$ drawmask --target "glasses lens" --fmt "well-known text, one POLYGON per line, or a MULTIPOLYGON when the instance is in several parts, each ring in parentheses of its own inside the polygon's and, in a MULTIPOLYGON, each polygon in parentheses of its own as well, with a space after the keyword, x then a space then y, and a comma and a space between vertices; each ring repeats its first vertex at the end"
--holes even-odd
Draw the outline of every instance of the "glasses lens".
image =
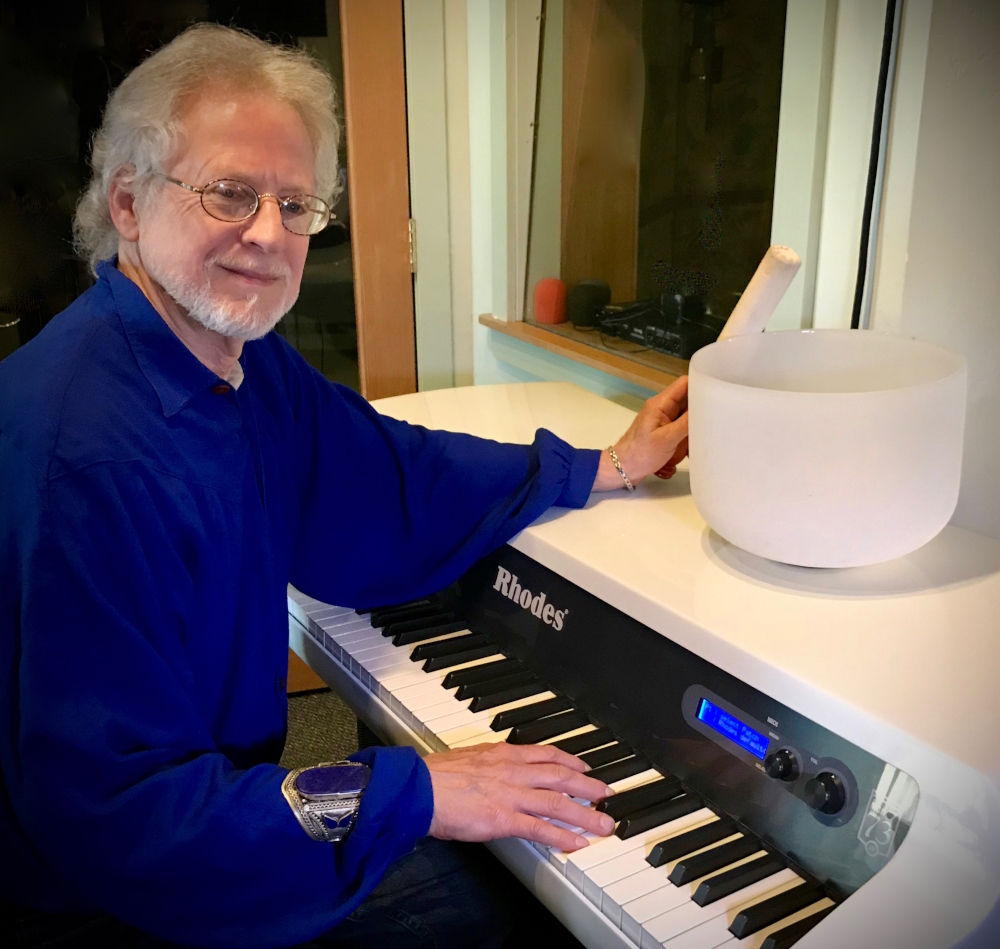
POLYGON ((307 195, 293 195, 281 200, 282 223, 286 228, 294 233, 302 235, 310 235, 315 234, 324 229, 329 222, 331 212, 329 206, 321 199, 315 196, 307 195))
POLYGON ((247 184, 233 180, 221 180, 210 183, 203 191, 202 202, 204 209, 212 216, 223 221, 233 222, 245 220, 253 214, 256 209, 258 199, 255 191, 247 184))

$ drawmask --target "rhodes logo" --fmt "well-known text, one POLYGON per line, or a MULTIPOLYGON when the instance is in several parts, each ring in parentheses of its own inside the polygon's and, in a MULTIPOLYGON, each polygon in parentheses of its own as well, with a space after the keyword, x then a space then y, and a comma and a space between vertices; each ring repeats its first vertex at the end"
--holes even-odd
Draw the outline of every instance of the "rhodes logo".
POLYGON ((516 604, 527 610, 557 631, 562 629, 568 610, 556 610, 551 604, 546 602, 546 593, 533 594, 530 590, 522 588, 518 581, 518 577, 501 566, 498 570, 494 588, 516 604))

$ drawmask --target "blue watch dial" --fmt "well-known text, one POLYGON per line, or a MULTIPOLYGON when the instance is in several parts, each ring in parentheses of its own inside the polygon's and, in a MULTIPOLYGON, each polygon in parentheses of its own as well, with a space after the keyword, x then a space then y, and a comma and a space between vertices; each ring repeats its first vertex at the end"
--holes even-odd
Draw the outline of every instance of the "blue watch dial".
POLYGON ((371 772, 367 765, 346 763, 330 766, 310 768, 300 773, 295 779, 295 790, 307 799, 317 800, 359 795, 367 786, 371 772))

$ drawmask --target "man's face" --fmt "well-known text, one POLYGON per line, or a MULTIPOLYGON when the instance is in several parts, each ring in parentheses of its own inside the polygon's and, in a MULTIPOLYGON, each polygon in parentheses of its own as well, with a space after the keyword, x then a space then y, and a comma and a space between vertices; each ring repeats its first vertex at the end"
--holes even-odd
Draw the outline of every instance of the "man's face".
MULTIPOLYGON (((246 339, 260 338, 272 328, 296 300, 309 243, 308 237, 294 234, 283 228, 276 200, 267 197, 251 219, 233 224, 212 218, 201 206, 199 195, 164 181, 137 207, 139 223, 138 249, 147 273, 197 321, 221 334, 246 339)), ((247 182, 260 194, 314 194, 315 153, 304 124, 292 106, 270 99, 208 92, 196 97, 182 117, 185 136, 164 170, 169 176, 199 187, 218 179, 227 178, 247 182)))

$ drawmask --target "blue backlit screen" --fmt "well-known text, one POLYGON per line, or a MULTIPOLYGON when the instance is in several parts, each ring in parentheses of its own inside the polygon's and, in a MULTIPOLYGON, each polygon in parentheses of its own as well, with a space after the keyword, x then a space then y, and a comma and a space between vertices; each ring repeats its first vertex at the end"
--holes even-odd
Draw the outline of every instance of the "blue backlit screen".
POLYGON ((701 699, 696 718, 763 761, 766 757, 769 739, 706 699, 701 699))

